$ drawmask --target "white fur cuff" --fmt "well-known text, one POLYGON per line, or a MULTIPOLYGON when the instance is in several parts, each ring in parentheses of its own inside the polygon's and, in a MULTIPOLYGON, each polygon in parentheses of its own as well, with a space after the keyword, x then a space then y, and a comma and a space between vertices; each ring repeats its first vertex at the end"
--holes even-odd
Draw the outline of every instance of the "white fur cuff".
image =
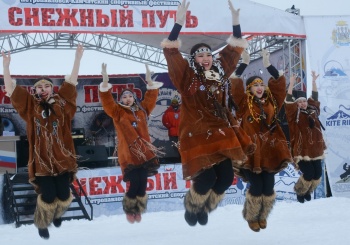
POLYGON ((147 90, 150 90, 157 89, 163 86, 163 82, 152 81, 152 85, 148 85, 147 83, 147 90))
POLYGON ((11 96, 16 86, 16 79, 11 79, 12 83, 12 91, 8 91, 5 87, 6 92, 6 96, 8 97, 12 97, 11 96))
MULTIPOLYGON (((285 98, 284 102, 287 104, 294 104, 296 102, 294 101, 287 101, 285 98)), ((293 98, 294 100, 294 97, 293 98)))
POLYGON ((230 35, 230 36, 226 41, 228 44, 229 45, 233 47, 239 47, 244 48, 244 49, 248 47, 248 43, 246 39, 241 38, 237 38, 232 35, 230 35))
POLYGON ((166 38, 161 42, 161 47, 164 48, 180 48, 181 46, 181 40, 178 40, 172 41, 166 38))
POLYGON ((108 83, 108 86, 106 87, 102 87, 103 81, 101 84, 100 82, 99 88, 100 92, 106 92, 110 89, 112 88, 112 84, 108 83))
POLYGON ((67 82, 75 86, 79 83, 76 81, 71 81, 71 75, 66 75, 65 78, 65 82, 67 82))

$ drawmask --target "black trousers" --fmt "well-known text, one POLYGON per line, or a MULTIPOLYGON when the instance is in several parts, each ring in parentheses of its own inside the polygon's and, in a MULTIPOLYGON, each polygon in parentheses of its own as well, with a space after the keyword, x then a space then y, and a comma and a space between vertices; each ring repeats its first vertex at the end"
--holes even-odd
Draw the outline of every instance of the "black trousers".
POLYGON ((275 180, 274 175, 275 177, 275 173, 269 173, 265 171, 263 171, 259 174, 257 174, 249 170, 245 169, 242 170, 242 171, 248 180, 250 184, 249 191, 252 196, 259 196, 263 195, 268 196, 272 195, 274 192, 274 188, 275 180))
POLYGON ((306 161, 302 160, 299 162, 298 163, 300 170, 303 174, 303 176, 306 181, 317 180, 322 176, 322 168, 321 159, 317 160, 306 161))
POLYGON ((232 184, 234 178, 234 174, 231 159, 227 159, 215 165, 211 168, 204 170, 203 172, 193 179, 193 187, 195 191, 199 194, 203 195, 207 193, 211 189, 216 193, 220 195, 224 193, 232 184))
POLYGON ((41 191, 42 196, 41 197, 43 201, 47 203, 53 203, 56 197, 62 201, 63 201, 67 200, 70 196, 70 174, 68 173, 64 173, 64 174, 56 176, 37 176, 36 179, 41 191))
POLYGON ((142 167, 141 168, 137 168, 132 170, 128 173, 129 181, 129 188, 126 194, 129 198, 136 198, 136 196, 144 196, 146 193, 148 172, 148 170, 142 167))

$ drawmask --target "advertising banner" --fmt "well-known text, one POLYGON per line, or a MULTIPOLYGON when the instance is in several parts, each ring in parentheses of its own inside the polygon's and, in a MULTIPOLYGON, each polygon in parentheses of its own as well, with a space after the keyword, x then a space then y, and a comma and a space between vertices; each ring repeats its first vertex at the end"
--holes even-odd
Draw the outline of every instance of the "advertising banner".
MULTIPOLYGON (((12 33, 25 32, 52 32, 87 33, 130 34, 134 35, 143 34, 160 34, 169 33, 175 22, 177 7, 183 1, 165 0, 2 0, 0 4, 0 32, 12 33)), ((244 34, 257 34, 274 35, 278 34, 299 37, 305 37, 304 25, 301 17, 263 5, 245 0, 234 0, 235 8, 241 8, 240 17, 244 34), (275 21, 270 21, 271 15, 275 21)), ((197 34, 226 35, 232 33, 232 18, 227 1, 218 1, 208 0, 203 5, 203 1, 191 1, 186 17, 186 22, 181 32, 185 34, 197 34)))
MULTIPOLYGON (((114 215, 123 213, 122 203, 123 197, 127 189, 127 184, 122 181, 122 175, 119 167, 112 167, 110 168, 84 169, 79 170, 77 177, 83 187, 86 194, 93 207, 94 218, 101 215, 114 215)), ((182 175, 182 167, 178 162, 173 164, 161 164, 158 174, 148 178, 147 192, 149 199, 147 208, 147 212, 172 211, 184 209, 183 199, 191 185, 190 181, 183 180, 182 175)), ((296 197, 293 188, 295 183, 299 177, 299 173, 295 171, 293 166, 289 166, 283 171, 275 175, 275 189, 278 201, 295 201, 296 197)), ((239 178, 235 178, 230 188, 226 191, 226 195, 220 205, 221 206, 232 204, 243 205, 245 198, 245 194, 249 185, 239 178)), ((89 212, 90 208, 86 199, 82 197, 85 208, 89 212)), ((317 198, 322 197, 323 193, 317 190, 314 197, 317 198)))
POLYGON ((311 70, 315 70, 320 75, 316 82, 318 87, 319 97, 321 104, 321 112, 320 119, 325 129, 323 132, 327 146, 327 153, 325 161, 331 189, 333 196, 340 197, 350 197, 350 155, 349 151, 350 131, 350 64, 349 60, 350 54, 350 31, 349 26, 350 20, 350 16, 325 16, 311 17, 304 18, 307 34, 307 38, 310 61, 311 66, 308 72, 311 74, 311 70))

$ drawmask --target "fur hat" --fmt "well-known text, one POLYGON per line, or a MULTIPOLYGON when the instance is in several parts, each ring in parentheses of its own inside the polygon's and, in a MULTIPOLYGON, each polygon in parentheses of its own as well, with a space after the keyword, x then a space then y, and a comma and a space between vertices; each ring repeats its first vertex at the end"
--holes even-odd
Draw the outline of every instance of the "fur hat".
POLYGON ((39 77, 39 78, 35 80, 35 82, 33 86, 34 88, 40 84, 48 84, 52 86, 53 86, 53 83, 51 79, 47 77, 39 77))
POLYGON ((300 100, 298 99, 303 99, 307 100, 306 93, 305 91, 293 90, 292 93, 294 100, 295 101, 300 100))
POLYGON ((120 101, 121 99, 124 94, 128 94, 128 93, 132 94, 135 99, 136 99, 136 96, 133 90, 126 88, 122 90, 119 96, 120 101))

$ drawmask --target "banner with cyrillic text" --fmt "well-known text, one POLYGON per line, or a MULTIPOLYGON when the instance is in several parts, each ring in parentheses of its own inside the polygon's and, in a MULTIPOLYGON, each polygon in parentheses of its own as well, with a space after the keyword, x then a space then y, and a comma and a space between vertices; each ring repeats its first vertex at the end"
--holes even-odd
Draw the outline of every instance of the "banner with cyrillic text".
MULTIPOLYGON (((123 213, 122 203, 123 197, 128 188, 126 183, 122 181, 122 175, 119 167, 113 167, 109 168, 83 169, 78 171, 77 178, 82 185, 87 197, 92 204, 94 217, 102 215, 111 215, 123 213)), ((172 211, 184 209, 183 199, 191 185, 190 181, 183 180, 182 176, 182 167, 180 163, 173 163, 169 164, 161 164, 158 174, 148 178, 147 191, 149 200, 147 208, 147 212, 172 211)), ((275 175, 275 183, 276 199, 279 201, 296 201, 296 196, 293 188, 300 175, 290 164, 286 169, 275 175)), ((232 204, 242 205, 245 200, 245 194, 250 186, 239 178, 235 178, 231 186, 226 192, 226 194, 219 206, 224 206, 232 204)), ((314 192, 313 198, 319 198, 324 197, 324 193, 322 189, 324 181, 322 181, 321 186, 314 192)), ((88 212, 90 208, 86 199, 81 197, 88 212)))
POLYGON ((320 75, 317 81, 319 100, 321 103, 321 112, 320 119, 325 128, 323 132, 327 146, 327 153, 325 161, 331 189, 333 197, 350 197, 350 153, 349 149, 350 135, 350 66, 349 58, 350 56, 350 16, 323 16, 311 17, 311 16, 304 19, 307 36, 307 41, 311 67, 308 68, 309 75, 313 69, 320 75))
MULTIPOLYGON (((27 32, 54 32, 87 33, 130 34, 162 34, 170 32, 176 20, 176 11, 181 1, 165 0, 2 0, 0 4, 0 32, 10 33, 27 32)), ((305 37, 304 27, 302 17, 246 0, 234 0, 234 8, 240 8, 240 23, 245 34, 268 35, 285 35, 299 37, 305 37), (273 15, 273 21, 270 20, 273 15)), ((186 16, 186 21, 181 31, 182 33, 193 34, 205 33, 215 35, 232 34, 232 18, 227 1, 210 1, 191 1, 186 16)))

